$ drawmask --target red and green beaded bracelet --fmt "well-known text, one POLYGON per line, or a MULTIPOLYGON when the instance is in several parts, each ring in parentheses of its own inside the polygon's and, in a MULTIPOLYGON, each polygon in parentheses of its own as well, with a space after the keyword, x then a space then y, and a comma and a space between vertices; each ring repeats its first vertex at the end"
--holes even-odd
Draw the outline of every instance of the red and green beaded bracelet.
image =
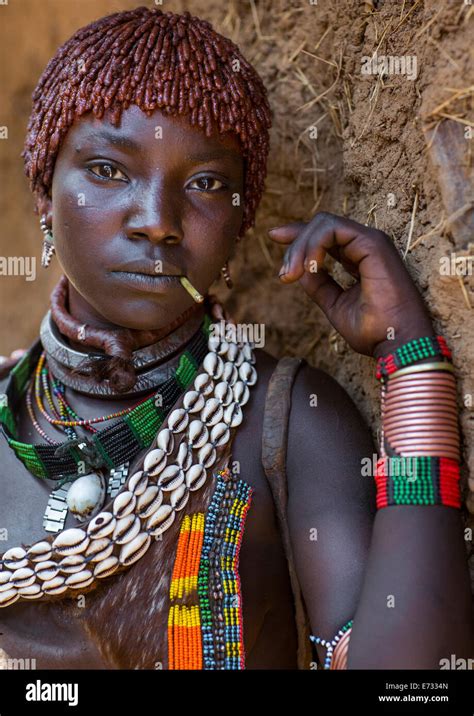
POLYGON ((377 358, 376 377, 380 380, 384 380, 400 368, 408 366, 426 358, 442 359, 448 362, 452 362, 452 354, 443 336, 439 335, 435 336, 427 336, 414 339, 400 346, 394 352, 382 357, 377 358))

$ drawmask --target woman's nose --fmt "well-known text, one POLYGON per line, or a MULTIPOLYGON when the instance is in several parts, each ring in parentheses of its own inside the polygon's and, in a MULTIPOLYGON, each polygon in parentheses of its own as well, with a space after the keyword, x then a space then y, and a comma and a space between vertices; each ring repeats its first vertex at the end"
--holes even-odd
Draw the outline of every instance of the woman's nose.
POLYGON ((126 223, 126 232, 129 239, 146 239, 154 243, 164 242, 169 243, 179 243, 183 237, 179 209, 169 192, 164 192, 162 187, 158 190, 144 192, 136 207, 132 210, 126 223))

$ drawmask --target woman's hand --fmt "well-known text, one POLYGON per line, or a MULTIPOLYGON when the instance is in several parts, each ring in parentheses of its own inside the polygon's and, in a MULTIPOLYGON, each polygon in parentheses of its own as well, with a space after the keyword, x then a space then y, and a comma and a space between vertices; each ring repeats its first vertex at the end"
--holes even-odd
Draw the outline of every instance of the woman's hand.
POLYGON ((15 362, 17 361, 26 353, 27 349, 16 349, 9 355, 11 356, 6 356, 0 355, 0 364, 6 363, 9 362, 15 362))
POLYGON ((353 349, 360 353, 377 358, 392 351, 398 346, 417 337, 435 335, 428 311, 399 254, 389 237, 382 232, 342 217, 322 212, 316 214, 309 223, 295 222, 268 231, 271 238, 278 243, 288 245, 280 274, 281 281, 288 284, 298 280, 308 295, 323 311, 331 323, 353 349), (358 282, 346 290, 342 289, 323 267, 326 252, 338 261, 358 282))

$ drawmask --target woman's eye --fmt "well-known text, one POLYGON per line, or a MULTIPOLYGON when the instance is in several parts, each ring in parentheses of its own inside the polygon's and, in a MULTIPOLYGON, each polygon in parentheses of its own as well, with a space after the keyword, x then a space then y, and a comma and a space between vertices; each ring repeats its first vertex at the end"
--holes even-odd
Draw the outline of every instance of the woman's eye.
POLYGON ((192 184, 195 183, 199 184, 198 189, 204 191, 217 191, 222 188, 227 186, 223 182, 213 177, 200 177, 194 180, 193 180, 192 184), (221 185, 216 187, 215 184, 221 185))
POLYGON ((101 179, 110 180, 118 180, 122 181, 126 179, 125 175, 118 169, 112 165, 103 163, 105 164, 97 164, 88 168, 93 174, 101 179), (121 175, 121 178, 113 174, 117 173, 121 175))

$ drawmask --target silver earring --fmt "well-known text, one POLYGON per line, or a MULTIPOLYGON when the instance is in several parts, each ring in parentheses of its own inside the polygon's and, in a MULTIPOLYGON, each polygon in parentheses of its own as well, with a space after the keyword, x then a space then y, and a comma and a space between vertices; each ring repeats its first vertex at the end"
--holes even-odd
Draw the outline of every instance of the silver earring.
POLYGON ((225 264, 221 269, 221 273, 225 280, 226 286, 230 289, 232 289, 233 285, 228 265, 228 261, 227 260, 225 264))
POLYGON ((53 236, 48 227, 46 221, 46 216, 42 215, 40 222, 40 226, 45 238, 44 237, 42 249, 41 264, 43 268, 47 268, 50 264, 52 256, 55 254, 55 249, 53 241, 53 236))

